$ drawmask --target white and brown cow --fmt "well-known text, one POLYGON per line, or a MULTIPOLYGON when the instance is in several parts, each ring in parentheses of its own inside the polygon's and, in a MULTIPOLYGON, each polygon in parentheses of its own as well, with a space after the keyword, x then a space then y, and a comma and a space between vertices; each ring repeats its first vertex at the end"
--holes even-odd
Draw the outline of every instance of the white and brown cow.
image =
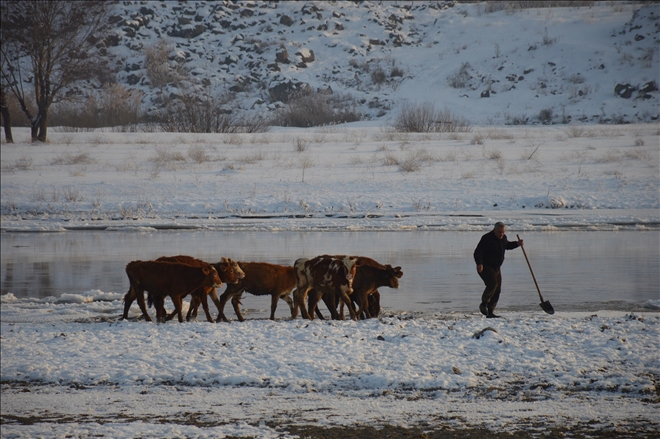
MULTIPOLYGON (((404 275, 400 267, 393 267, 390 265, 383 265, 371 258, 360 256, 353 256, 357 261, 358 267, 356 271, 353 283, 353 292, 350 297, 352 301, 358 305, 357 315, 361 318, 365 318, 378 317, 380 309, 380 294, 377 292, 379 287, 399 288, 399 279, 404 275)), ((343 319, 343 311, 337 314, 336 307, 338 299, 335 295, 326 293, 321 295, 323 300, 331 314, 333 319, 343 319)), ((309 314, 315 312, 319 318, 324 318, 319 310, 311 307, 312 302, 318 303, 317 296, 321 296, 320 292, 314 290, 309 292, 309 314)), ((333 256, 336 258, 344 256, 333 256)))
MULTIPOLYGON (((352 286, 357 266, 357 259, 353 257, 334 257, 325 255, 316 257, 311 259, 303 258, 296 260, 294 265, 296 272, 297 287, 294 293, 294 311, 291 319, 296 318, 299 309, 303 317, 312 320, 314 316, 306 310, 305 304, 309 291, 313 289, 322 294, 327 293, 337 295, 349 309, 352 319, 357 321, 357 315, 351 304, 349 296, 354 291, 352 286)), ((314 309, 318 303, 310 304, 310 308, 314 309)), ((314 299, 318 302, 320 296, 314 299)))

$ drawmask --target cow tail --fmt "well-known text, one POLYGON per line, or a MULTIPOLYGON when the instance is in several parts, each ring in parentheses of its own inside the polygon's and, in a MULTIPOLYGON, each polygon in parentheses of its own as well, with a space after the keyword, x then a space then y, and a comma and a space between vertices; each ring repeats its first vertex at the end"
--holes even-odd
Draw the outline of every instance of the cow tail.
POLYGON ((153 306, 154 302, 153 295, 149 292, 148 291, 147 301, 148 307, 151 308, 153 306))

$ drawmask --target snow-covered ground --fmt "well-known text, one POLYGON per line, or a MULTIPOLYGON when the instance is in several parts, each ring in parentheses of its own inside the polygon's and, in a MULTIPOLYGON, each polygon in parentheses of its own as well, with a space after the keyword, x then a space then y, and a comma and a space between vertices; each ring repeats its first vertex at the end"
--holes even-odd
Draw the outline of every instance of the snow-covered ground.
POLYGON ((272 230, 333 229, 337 230, 430 228, 453 230, 489 228, 494 218, 505 220, 517 230, 542 230, 572 226, 611 229, 623 227, 658 227, 660 202, 659 191, 659 125, 515 127, 474 127, 470 133, 440 134, 400 134, 374 123, 358 123, 324 128, 292 129, 279 128, 260 134, 115 133, 111 132, 53 133, 48 144, 30 144, 27 130, 17 130, 15 144, 2 144, 1 206, 3 230, 61 230, 78 228, 157 227, 199 227, 272 230))
POLYGON ((398 426, 426 431, 487 429, 496 432, 525 431, 533 435, 564 431, 569 438, 572 434, 618 434, 622 437, 650 437, 660 424, 660 415, 657 410, 660 362, 660 301, 647 302, 649 312, 631 314, 617 311, 558 313, 550 317, 542 312, 509 313, 506 320, 487 320, 475 314, 455 313, 412 318, 400 314, 362 321, 247 320, 243 323, 219 324, 200 323, 155 325, 138 321, 116 322, 122 308, 120 298, 89 292, 81 303, 16 298, 9 294, 2 297, 2 437, 91 437, 99 434, 115 437, 296 437, 287 431, 296 426, 313 425, 323 427, 398 426))

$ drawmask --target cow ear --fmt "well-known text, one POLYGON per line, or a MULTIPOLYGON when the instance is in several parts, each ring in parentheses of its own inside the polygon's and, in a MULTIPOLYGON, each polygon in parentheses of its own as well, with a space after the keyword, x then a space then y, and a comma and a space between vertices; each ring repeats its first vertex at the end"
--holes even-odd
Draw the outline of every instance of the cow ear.
POLYGON ((211 272, 209 267, 203 267, 202 271, 204 275, 208 275, 211 272))
POLYGON ((398 278, 399 276, 399 278, 403 276, 403 271, 402 273, 401 268, 402 267, 398 266, 396 268, 395 266, 395 271, 398 278))
POLYGON ((229 262, 227 258, 225 257, 221 257, 221 262, 223 263, 227 263, 229 262))

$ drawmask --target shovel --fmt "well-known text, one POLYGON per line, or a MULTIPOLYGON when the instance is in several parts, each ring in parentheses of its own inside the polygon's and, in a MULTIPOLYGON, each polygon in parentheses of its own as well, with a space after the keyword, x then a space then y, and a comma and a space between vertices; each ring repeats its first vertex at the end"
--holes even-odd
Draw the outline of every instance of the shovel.
MULTIPOLYGON (((554 309, 549 301, 544 301, 538 284, 534 274, 530 263, 524 248, 524 246, 521 247, 535 284, 541 301, 540 306, 546 313, 551 315, 554 314, 554 309)), ((520 241, 519 235, 516 235, 519 241, 520 241)))

